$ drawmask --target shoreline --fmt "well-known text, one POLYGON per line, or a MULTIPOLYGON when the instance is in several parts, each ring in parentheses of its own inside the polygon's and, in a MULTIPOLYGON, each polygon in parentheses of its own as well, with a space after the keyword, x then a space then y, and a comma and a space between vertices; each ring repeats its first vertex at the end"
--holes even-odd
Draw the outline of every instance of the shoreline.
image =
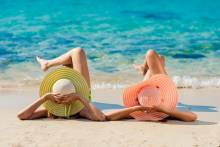
MULTIPOLYGON (((13 66, 6 70, 3 70, 0 74, 0 89, 3 88, 9 88, 7 87, 15 88, 20 87, 25 88, 30 86, 32 87, 39 86, 44 76, 51 71, 57 67, 54 67, 50 69, 46 72, 42 72, 38 64, 30 63, 29 63, 27 67, 25 63, 21 63, 19 66, 19 70, 16 66, 13 66), (16 76, 13 74, 16 73, 16 76)), ((90 71, 90 76, 92 83, 92 87, 95 89, 121 88, 125 88, 128 84, 129 85, 142 81, 142 77, 135 69, 134 70, 132 66, 130 68, 123 71, 112 72, 108 72, 94 71, 92 68, 90 71)), ((184 74, 172 73, 174 70, 168 69, 168 71, 172 71, 169 74, 178 88, 220 88, 220 75, 198 75, 190 75, 184 74)))
MULTIPOLYGON (((104 90, 108 89, 113 90, 122 90, 129 86, 129 85, 133 85, 132 84, 116 83, 109 83, 101 82, 103 83, 95 84, 92 83, 91 89, 94 90, 104 90)), ((38 90, 39 88, 40 82, 35 83, 37 84, 31 85, 17 85, 11 86, 14 84, 10 85, 1 85, 0 83, 0 92, 5 91, 14 92, 12 91, 16 91, 29 90, 27 91, 34 90, 38 90)), ((177 87, 178 91, 187 90, 205 90, 203 89, 211 90, 220 89, 220 87, 177 87)))
MULTIPOLYGON (((216 89, 220 88, 220 79, 217 79, 213 78, 213 79, 209 81, 209 80, 198 83, 196 82, 200 81, 197 79, 193 81, 194 80, 186 79, 186 80, 181 82, 179 79, 179 78, 174 77, 173 80, 175 84, 176 84, 178 89, 195 89, 193 90, 200 89, 216 89)), ((128 87, 128 86, 139 82, 143 80, 140 78, 137 79, 139 80, 135 79, 129 81, 123 82, 120 80, 114 79, 116 80, 108 80, 109 81, 97 80, 98 79, 92 80, 92 88, 93 90, 100 89, 122 89, 128 87)), ((6 80, 8 81, 0 81, 0 90, 5 89, 15 89, 19 88, 20 89, 24 88, 25 89, 30 87, 34 88, 39 87, 40 84, 42 80, 30 80, 32 81, 27 80, 21 81, 19 82, 11 80, 13 81, 6 80)))

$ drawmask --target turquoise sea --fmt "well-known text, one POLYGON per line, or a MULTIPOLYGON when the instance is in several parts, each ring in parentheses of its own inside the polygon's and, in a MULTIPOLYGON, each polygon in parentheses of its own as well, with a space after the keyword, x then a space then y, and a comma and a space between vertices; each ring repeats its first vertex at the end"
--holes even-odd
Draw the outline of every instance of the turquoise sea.
POLYGON ((132 67, 132 63, 141 63, 148 48, 152 48, 166 57, 166 67, 176 83, 180 87, 220 87, 220 0, 214 0, 135 0, 84 0, 80 1, 72 0, 37 0, 33 1, 29 0, 0 0, 0 87, 38 84, 44 74, 39 69, 39 67, 35 60, 36 55, 49 59, 53 58, 67 51, 71 48, 80 46, 84 48, 88 56, 90 68, 93 78, 92 78, 97 87, 111 86, 116 87, 121 85, 130 83, 138 79, 136 72, 132 67))

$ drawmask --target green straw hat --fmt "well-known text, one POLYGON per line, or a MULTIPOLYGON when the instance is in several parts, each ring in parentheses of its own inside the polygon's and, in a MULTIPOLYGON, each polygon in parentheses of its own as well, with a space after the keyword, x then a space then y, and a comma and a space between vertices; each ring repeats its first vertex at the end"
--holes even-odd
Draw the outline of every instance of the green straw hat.
MULTIPOLYGON (((56 69, 45 76, 40 86, 40 90, 39 92, 40 96, 42 96, 47 93, 56 92, 58 92, 62 94, 77 93, 81 95, 84 98, 90 101, 91 99, 90 94, 90 90, 86 81, 82 75, 78 72, 70 68, 66 67, 61 67, 57 69, 56 69)), ((84 105, 80 103, 82 102, 76 101, 69 104, 58 104, 50 100, 47 100, 43 105, 48 111, 50 113, 56 116, 64 117, 68 117, 77 113, 81 111, 84 107, 84 105)))

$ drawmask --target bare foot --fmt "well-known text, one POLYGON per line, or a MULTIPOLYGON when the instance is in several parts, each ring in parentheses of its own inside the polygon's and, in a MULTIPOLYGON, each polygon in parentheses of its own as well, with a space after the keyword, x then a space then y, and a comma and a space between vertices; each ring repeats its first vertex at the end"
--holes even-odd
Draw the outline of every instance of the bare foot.
POLYGON ((39 64, 40 64, 41 68, 43 71, 47 71, 49 67, 48 66, 48 61, 44 59, 39 58, 41 57, 36 56, 36 59, 39 64))
POLYGON ((137 70, 138 70, 140 74, 144 76, 146 74, 147 70, 143 65, 139 64, 133 64, 133 67, 137 70))

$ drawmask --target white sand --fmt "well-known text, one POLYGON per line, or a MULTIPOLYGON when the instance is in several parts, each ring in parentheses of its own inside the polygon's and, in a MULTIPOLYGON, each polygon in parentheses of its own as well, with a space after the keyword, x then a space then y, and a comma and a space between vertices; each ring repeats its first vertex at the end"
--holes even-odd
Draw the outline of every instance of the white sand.
MULTIPOLYGON (((70 146, 77 147, 91 147, 95 146, 110 147, 137 147, 141 146, 164 147, 188 147, 193 146, 216 147, 220 145, 220 115, 219 111, 220 105, 220 89, 201 89, 197 90, 187 89, 180 90, 180 102, 185 105, 180 109, 190 109, 194 111, 198 114, 199 120, 195 122, 191 123, 170 120, 167 122, 160 123, 150 122, 139 122, 134 120, 130 120, 111 122, 93 122, 82 119, 74 120, 67 120, 59 119, 51 120, 47 119, 27 121, 20 121, 16 119, 16 112, 32 101, 37 97, 37 90, 36 89, 20 90, 0 90, 0 97, 1 101, 0 106, 1 121, 0 128, 0 147, 8 147, 6 146, 20 147, 41 146, 39 147, 61 146, 66 147, 70 146)), ((93 101, 98 102, 98 106, 105 108, 105 111, 112 111, 108 108, 119 108, 119 105, 122 105, 121 92, 123 90, 102 90, 93 90, 93 101)))

